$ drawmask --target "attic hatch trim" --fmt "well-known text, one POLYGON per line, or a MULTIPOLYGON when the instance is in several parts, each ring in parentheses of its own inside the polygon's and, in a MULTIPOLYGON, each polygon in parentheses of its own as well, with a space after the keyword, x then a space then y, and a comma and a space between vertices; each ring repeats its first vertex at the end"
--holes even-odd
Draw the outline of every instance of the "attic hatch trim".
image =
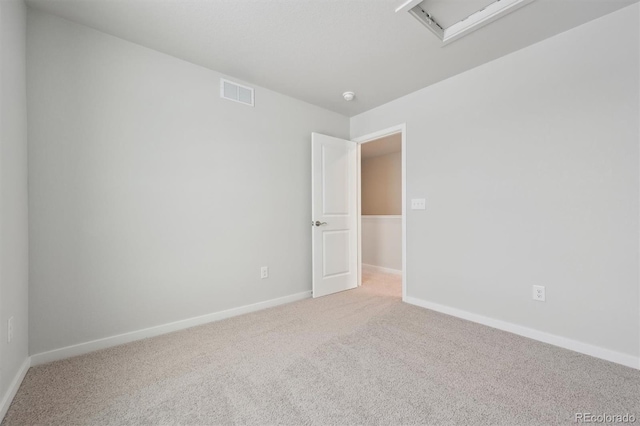
POLYGON ((473 13, 467 17, 445 28, 438 24, 431 14, 420 5, 424 0, 408 0, 396 9, 396 13, 403 12, 408 12, 427 28, 442 41, 444 46, 467 35, 472 32, 530 3, 535 0, 497 0, 480 10, 473 13))

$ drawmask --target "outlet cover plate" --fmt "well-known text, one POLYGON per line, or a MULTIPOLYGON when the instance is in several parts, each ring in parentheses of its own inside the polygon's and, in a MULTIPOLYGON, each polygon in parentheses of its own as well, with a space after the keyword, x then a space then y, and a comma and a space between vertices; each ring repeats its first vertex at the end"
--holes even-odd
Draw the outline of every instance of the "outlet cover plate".
POLYGON ((14 334, 14 318, 13 316, 8 319, 7 328, 7 342, 9 343, 13 340, 14 334))
POLYGON ((544 286, 534 285, 532 291, 532 296, 533 300, 544 302, 546 299, 545 291, 545 287, 544 286))

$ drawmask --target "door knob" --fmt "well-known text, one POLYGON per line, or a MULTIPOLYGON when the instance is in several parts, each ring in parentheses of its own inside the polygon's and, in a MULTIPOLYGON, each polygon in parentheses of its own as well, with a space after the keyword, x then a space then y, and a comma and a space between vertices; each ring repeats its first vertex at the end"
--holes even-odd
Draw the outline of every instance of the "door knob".
POLYGON ((314 221, 316 222, 311 224, 315 225, 317 227, 324 225, 327 225, 327 222, 314 221))

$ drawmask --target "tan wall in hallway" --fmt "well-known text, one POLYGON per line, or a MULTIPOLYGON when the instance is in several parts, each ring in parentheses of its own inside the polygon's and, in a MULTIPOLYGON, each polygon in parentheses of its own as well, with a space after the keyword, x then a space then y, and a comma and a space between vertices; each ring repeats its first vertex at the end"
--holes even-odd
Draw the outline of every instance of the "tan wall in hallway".
POLYGON ((401 186, 401 152, 396 152, 390 154, 362 159, 361 171, 362 179, 362 215, 402 215, 401 186))

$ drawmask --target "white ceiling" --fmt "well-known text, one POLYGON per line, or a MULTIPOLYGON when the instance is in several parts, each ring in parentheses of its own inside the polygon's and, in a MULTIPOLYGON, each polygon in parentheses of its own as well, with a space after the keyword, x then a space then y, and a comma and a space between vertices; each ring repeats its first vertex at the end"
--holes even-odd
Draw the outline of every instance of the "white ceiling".
MULTIPOLYGON (((271 89, 349 116, 360 113, 631 4, 639 0, 538 0, 475 32, 445 47, 441 47, 441 42, 408 13, 393 13, 404 0, 74 0, 27 0, 29 6, 43 10, 248 82, 271 89), (340 95, 347 90, 355 91, 356 99, 348 104, 340 95)), ((467 13, 467 0, 447 0, 457 4, 456 13, 467 13)), ((483 0, 469 0, 470 4, 483 3, 483 0)))
POLYGON ((364 143, 361 146, 361 158, 369 158, 399 152, 401 151, 402 140, 400 132, 370 142, 364 143))

